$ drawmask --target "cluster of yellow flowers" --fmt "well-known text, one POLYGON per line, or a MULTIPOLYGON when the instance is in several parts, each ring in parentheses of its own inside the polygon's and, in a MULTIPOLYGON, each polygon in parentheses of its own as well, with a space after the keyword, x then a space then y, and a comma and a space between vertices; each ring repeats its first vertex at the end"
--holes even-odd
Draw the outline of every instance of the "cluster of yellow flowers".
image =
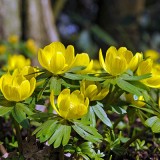
MULTIPOLYGON (((101 49, 99 52, 99 61, 91 60, 87 53, 75 54, 74 47, 71 45, 67 46, 67 49, 61 42, 54 42, 39 50, 38 55, 38 60, 41 66, 45 69, 51 73, 51 75, 56 77, 63 76, 65 73, 73 71, 76 74, 95 74, 96 76, 103 73, 107 76, 108 75, 116 78, 124 74, 129 70, 135 75, 140 76, 149 73, 153 75, 149 78, 141 80, 142 83, 149 87, 154 88, 160 88, 160 65, 155 63, 151 58, 144 59, 142 53, 136 53, 135 55, 125 47, 120 47, 118 50, 113 46, 108 49, 105 55, 105 60, 103 57, 101 49), (77 67, 82 67, 78 70, 72 70, 77 67)), ((67 88, 61 91, 56 102, 54 92, 53 90, 50 95, 50 100, 51 104, 57 113, 62 117, 66 119, 76 119, 81 117, 87 113, 89 105, 89 101, 101 100, 106 97, 109 92, 109 88, 103 87, 101 83, 97 82, 89 81, 84 79, 80 82, 80 86, 79 90, 75 90, 72 92, 67 88)), ((9 101, 19 102, 26 99, 32 95, 36 87, 36 75, 37 69, 30 66, 32 62, 21 55, 15 55, 10 57, 8 63, 8 70, 13 72, 11 75, 9 72, 3 75, 0 80, 0 85, 1 91, 5 98, 9 101)), ((130 103, 141 106, 145 105, 144 101, 143 97, 133 97, 135 96, 130 94, 125 97, 130 103), (136 102, 140 100, 140 105, 136 102)), ((16 39, 11 39, 8 41, 16 43, 16 39)), ((30 40, 27 44, 32 47, 32 43, 30 40)))

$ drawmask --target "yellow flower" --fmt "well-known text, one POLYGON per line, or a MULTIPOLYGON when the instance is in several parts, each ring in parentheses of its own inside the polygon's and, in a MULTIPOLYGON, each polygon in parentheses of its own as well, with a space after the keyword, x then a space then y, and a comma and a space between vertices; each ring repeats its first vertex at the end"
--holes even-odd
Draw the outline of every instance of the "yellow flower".
MULTIPOLYGON (((89 61, 91 62, 88 61, 87 63, 89 63, 87 66, 86 68, 76 72, 76 73, 81 74, 87 74, 92 73, 93 64, 93 60, 89 61)), ((87 54, 87 56, 88 56, 88 55, 87 54)))
POLYGON ((84 95, 84 96, 89 98, 90 101, 101 100, 108 94, 109 90, 110 89, 104 88, 102 88, 99 82, 88 81, 82 80, 80 86, 80 90, 84 95))
POLYGON ((140 63, 143 59, 143 54, 142 54, 138 52, 132 57, 132 58, 129 63, 128 66, 129 69, 133 71, 135 71, 139 65, 140 63))
POLYGON ((54 94, 52 90, 50 97, 51 104, 55 110, 59 115, 65 119, 76 119, 80 118, 85 115, 88 111, 89 99, 84 97, 84 96, 79 90, 75 90, 71 94, 69 89, 64 89, 59 95, 57 101, 57 105, 55 105, 54 98, 54 94))
POLYGON ((112 46, 107 50, 105 60, 104 60, 101 49, 99 52, 99 58, 100 64, 105 71, 114 76, 117 76, 123 74, 127 69, 131 69, 133 72, 137 68, 138 64, 140 61, 141 57, 138 52, 134 57, 131 51, 127 50, 128 49, 124 47, 120 47, 118 50, 114 47, 112 46))
POLYGON ((12 35, 8 37, 8 42, 12 43, 13 44, 17 43, 19 41, 19 37, 16 35, 12 35))
POLYGON ((15 70, 14 72, 18 71, 17 72, 17 73, 22 74, 26 79, 30 80, 33 76, 35 79, 38 75, 38 69, 35 68, 31 66, 25 66, 21 69, 15 70))
POLYGON ((136 97, 138 96, 128 93, 130 94, 125 94, 126 101, 138 107, 143 107, 145 104, 143 96, 136 97))
POLYGON ((9 70, 13 70, 17 68, 23 68, 25 66, 29 66, 31 63, 30 59, 26 59, 23 55, 15 55, 17 54, 10 56, 8 62, 8 68, 9 70))
POLYGON ((0 45, 0 54, 4 54, 6 51, 6 46, 4 45, 0 45))
POLYGON ((110 74, 114 76, 117 76, 122 74, 127 70, 129 69, 133 71, 134 72, 137 68, 139 64, 142 60, 143 58, 142 54, 138 53, 137 52, 134 57, 133 55, 134 54, 125 47, 120 47, 118 50, 114 47, 112 46, 107 50, 105 60, 104 60, 101 49, 99 52, 99 58, 100 64, 105 71, 110 74))
POLYGON ((15 72, 14 72, 11 76, 9 72, 1 77, 1 90, 5 98, 9 101, 13 101, 17 102, 22 101, 26 99, 31 96, 35 88, 36 83, 36 79, 34 78, 30 78, 32 79, 28 80, 22 75, 15 72))
POLYGON ((141 75, 149 73, 153 74, 152 75, 150 78, 144 79, 142 81, 144 84, 152 88, 160 88, 160 69, 157 65, 153 65, 153 61, 150 59, 146 59, 148 60, 142 61, 139 65, 139 66, 137 70, 137 74, 138 76, 141 75))
POLYGON ((93 70, 98 71, 100 71, 102 68, 98 60, 96 59, 94 59, 93 62, 93 70))
POLYGON ((29 50, 34 54, 36 54, 38 49, 36 45, 34 40, 32 39, 28 39, 26 42, 26 46, 28 50, 29 50))
POLYGON ((148 58, 152 59, 154 61, 158 60, 160 56, 158 52, 154 50, 150 49, 148 51, 147 49, 144 53, 145 57, 148 58))
POLYGON ((74 48, 72 45, 67 46, 66 50, 64 46, 62 43, 58 42, 54 42, 49 45, 47 45, 44 49, 40 49, 38 53, 38 58, 40 65, 49 71, 56 75, 58 74, 62 74, 66 72, 70 69, 77 66, 87 66, 89 63, 89 57, 87 53, 77 54, 75 57, 74 48))

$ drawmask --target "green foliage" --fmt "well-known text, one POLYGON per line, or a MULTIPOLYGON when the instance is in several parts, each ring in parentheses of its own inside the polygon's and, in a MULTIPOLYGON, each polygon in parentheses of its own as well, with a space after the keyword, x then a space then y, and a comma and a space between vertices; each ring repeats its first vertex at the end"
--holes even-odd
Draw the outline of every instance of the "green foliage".
POLYGON ((29 122, 26 116, 26 114, 24 110, 23 111, 23 107, 20 107, 24 105, 20 103, 17 103, 16 106, 13 107, 12 114, 13 117, 21 126, 25 128, 29 128, 29 122))
POLYGON ((83 121, 74 120, 73 123, 75 125, 72 125, 72 128, 84 139, 94 143, 101 142, 102 138, 102 136, 97 132, 96 128, 95 128, 91 126, 89 126, 83 123, 83 121))
MULTIPOLYGON (((101 63, 102 69, 98 68, 97 71, 93 68, 85 74, 80 74, 86 67, 80 65, 69 69, 64 72, 66 66, 69 66, 70 64, 64 64, 64 68, 61 71, 53 73, 45 69, 33 68, 37 71, 24 76, 28 77, 36 75, 37 84, 33 93, 29 98, 19 102, 5 99, 5 94, 0 93, 0 115, 4 122, 9 122, 13 128, 12 137, 6 137, 0 130, 0 145, 4 144, 10 148, 13 152, 13 148, 18 148, 20 156, 23 155, 22 144, 27 141, 28 145, 34 148, 30 142, 33 137, 35 138, 34 145, 40 143, 44 149, 42 152, 48 147, 53 153, 50 154, 65 158, 65 153, 70 153, 72 159, 99 160, 107 159, 110 160, 115 157, 118 158, 125 155, 128 151, 129 146, 134 147, 136 151, 150 149, 146 147, 146 141, 141 137, 148 128, 149 135, 160 134, 160 112, 159 103, 160 95, 159 88, 152 88, 146 85, 143 80, 154 78, 151 73, 138 75, 136 70, 132 71, 128 69, 122 73, 115 75, 110 73, 101 63), (82 80, 88 82, 82 88, 81 84, 82 80), (98 100, 90 99, 94 95, 98 96, 98 100), (139 106, 137 102, 144 102, 144 106, 139 106), (127 99, 126 94, 130 94, 131 99, 127 99), (138 130, 139 135, 134 134, 134 130, 138 130), (21 136, 25 134, 25 141, 21 136), (90 81, 95 83, 89 85, 90 81), (139 100, 139 97, 143 97, 144 98, 139 100), (5 142, 2 141, 5 136, 5 142), (138 123, 141 127, 137 127, 138 123)), ((94 25, 91 30, 91 31, 105 42, 108 44, 117 44, 112 38, 101 29, 94 25)), ((62 67, 57 65, 62 63, 58 60, 57 64, 51 64, 59 70, 62 67)), ((50 65, 49 55, 44 62, 44 64, 50 65)), ((76 59, 81 64, 81 59, 79 60, 75 58, 71 64, 75 63, 76 59)), ((22 89, 19 96, 23 96, 24 92, 22 89)), ((11 92, 8 88, 8 92, 14 94, 14 90, 11 92)), ((4 71, 0 71, 0 74, 4 75, 4 71)), ((66 56, 62 57, 67 61, 66 56)), ((16 84, 20 83, 17 79, 16 84)), ((24 52, 28 55, 28 51, 24 52)), ((13 84, 13 88, 17 89, 13 84)))
POLYGON ((107 116, 106 113, 102 107, 103 107, 103 104, 102 104, 98 102, 97 103, 95 106, 92 106, 94 112, 101 121, 106 125, 111 128, 112 128, 112 124, 110 120, 107 116))
POLYGON ((145 121, 145 123, 146 125, 151 128, 154 133, 160 133, 160 118, 156 116, 154 116, 149 118, 145 121))

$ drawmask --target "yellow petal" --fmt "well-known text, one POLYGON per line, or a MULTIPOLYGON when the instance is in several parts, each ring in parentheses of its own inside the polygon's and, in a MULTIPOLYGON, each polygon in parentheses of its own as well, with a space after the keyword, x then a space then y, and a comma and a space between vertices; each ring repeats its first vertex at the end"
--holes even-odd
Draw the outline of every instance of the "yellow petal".
POLYGON ((160 88, 160 76, 153 75, 155 76, 150 78, 143 80, 145 81, 141 81, 143 82, 148 86, 152 88, 160 88))
POLYGON ((12 83, 12 81, 13 77, 8 73, 4 75, 1 77, 1 83, 2 87, 6 85, 8 85, 12 83))
POLYGON ((92 101, 97 100, 102 100, 109 92, 109 90, 107 89, 102 89, 96 96, 91 99, 92 101))
POLYGON ((99 61, 102 68, 106 71, 107 71, 106 67, 102 53, 102 50, 100 48, 99 53, 99 61))
POLYGON ((20 98, 22 100, 24 100, 30 96, 30 84, 28 80, 26 80, 22 82, 19 88, 20 98))
POLYGON ((53 54, 57 54, 57 52, 59 52, 64 53, 65 51, 65 46, 60 42, 53 42, 48 46, 51 47, 52 51, 51 51, 53 56, 53 54))
POLYGON ((77 54, 72 65, 72 67, 81 66, 87 66, 88 65, 90 61, 89 57, 87 53, 80 53, 82 54, 77 54))
POLYGON ((77 73, 82 74, 87 74, 92 72, 93 66, 93 61, 92 59, 86 68, 82 70, 77 72, 77 73))
POLYGON ((31 96, 35 89, 36 85, 36 80, 33 76, 30 81, 30 89, 29 96, 31 96))
POLYGON ((50 59, 46 58, 48 57, 46 56, 45 55, 46 52, 41 49, 38 51, 38 60, 41 66, 45 68, 45 69, 49 69, 50 63, 50 59))
POLYGON ((98 90, 96 85, 91 85, 87 87, 85 92, 85 96, 89 98, 90 99, 91 99, 98 94, 98 90))
POLYGON ((84 103, 84 96, 85 95, 81 94, 79 90, 76 90, 72 92, 70 96, 72 103, 75 103, 73 104, 78 105, 80 103, 84 103))
POLYGON ((10 89, 9 85, 4 85, 6 86, 2 86, 1 89, 1 90, 4 96, 7 100, 10 100, 10 89))
POLYGON ((50 69, 50 71, 53 71, 51 72, 55 74, 59 74, 63 73, 63 72, 65 68, 65 59, 64 55, 60 52, 56 53, 58 54, 54 54, 51 60, 50 69))
POLYGON ((112 75, 116 76, 122 74, 127 68, 127 63, 125 59, 123 58, 117 57, 115 58, 111 61, 109 65, 110 69, 109 73, 112 75))
POLYGON ((10 90, 10 98, 8 97, 11 101, 16 101, 17 102, 21 101, 20 92, 18 89, 19 88, 13 87, 11 87, 10 90))
POLYGON ((65 56, 66 64, 71 65, 75 57, 74 48, 72 45, 68 45, 70 46, 67 46, 64 56, 65 56))
POLYGON ((52 91, 50 95, 50 102, 55 111, 59 114, 59 112, 55 105, 54 97, 55 99, 54 95, 54 92, 52 91))
POLYGON ((138 67, 137 72, 138 75, 143 75, 144 74, 151 73, 153 61, 151 59, 147 59, 147 60, 141 62, 138 67))
POLYGON ((69 96, 67 97, 66 97, 60 101, 59 105, 58 106, 60 116, 61 116, 66 119, 70 119, 69 118, 68 116, 69 116, 71 111, 76 109, 73 109, 76 107, 71 103, 70 96, 69 96))
POLYGON ((70 96, 70 90, 68 89, 64 89, 59 95, 57 101, 58 107, 60 103, 63 99, 68 99, 66 98, 70 96))

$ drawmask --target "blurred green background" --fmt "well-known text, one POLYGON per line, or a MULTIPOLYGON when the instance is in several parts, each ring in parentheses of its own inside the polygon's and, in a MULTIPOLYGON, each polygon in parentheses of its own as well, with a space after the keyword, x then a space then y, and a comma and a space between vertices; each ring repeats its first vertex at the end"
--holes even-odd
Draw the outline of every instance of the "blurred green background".
POLYGON ((32 38, 36 42, 39 47, 43 47, 53 41, 60 41, 66 45, 71 44, 75 45, 76 53, 86 52, 93 58, 97 58, 99 49, 100 47, 104 53, 109 46, 113 45, 117 47, 124 46, 135 53, 136 52, 142 52, 148 49, 154 49, 159 51, 160 47, 160 0, 0 0, 0 41, 7 39, 11 35, 18 35, 22 41, 32 38))

